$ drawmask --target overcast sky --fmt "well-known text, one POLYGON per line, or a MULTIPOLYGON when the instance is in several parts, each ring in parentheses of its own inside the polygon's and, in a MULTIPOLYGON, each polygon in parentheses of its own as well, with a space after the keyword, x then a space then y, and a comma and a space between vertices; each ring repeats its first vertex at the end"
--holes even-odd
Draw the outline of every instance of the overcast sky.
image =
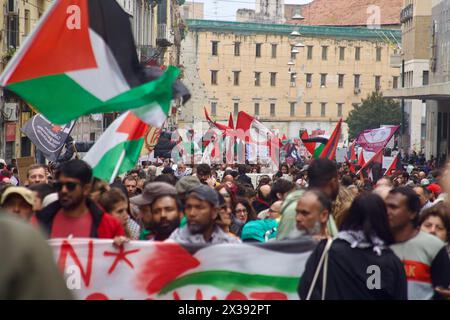
MULTIPOLYGON (((216 20, 226 20, 235 21, 235 14, 237 9, 244 8, 255 9, 255 0, 188 0, 191 2, 203 2, 205 5, 205 19, 216 20)), ((313 0, 285 0, 285 4, 303 4, 311 2, 313 0)))

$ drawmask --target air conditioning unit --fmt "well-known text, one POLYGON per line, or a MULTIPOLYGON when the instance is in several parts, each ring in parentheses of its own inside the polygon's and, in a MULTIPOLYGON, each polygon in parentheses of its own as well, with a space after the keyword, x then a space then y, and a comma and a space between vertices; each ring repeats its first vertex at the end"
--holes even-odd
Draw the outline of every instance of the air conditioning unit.
POLYGON ((306 87, 308 88, 312 88, 312 83, 311 82, 307 82, 306 87))
POLYGON ((357 95, 361 93, 361 89, 359 88, 355 88, 354 90, 354 94, 357 95))
POLYGON ((7 0, 7 13, 10 14, 18 14, 18 0, 7 0))
POLYGON ((17 103, 5 103, 4 108, 5 121, 17 121, 18 119, 17 115, 18 105, 17 103))

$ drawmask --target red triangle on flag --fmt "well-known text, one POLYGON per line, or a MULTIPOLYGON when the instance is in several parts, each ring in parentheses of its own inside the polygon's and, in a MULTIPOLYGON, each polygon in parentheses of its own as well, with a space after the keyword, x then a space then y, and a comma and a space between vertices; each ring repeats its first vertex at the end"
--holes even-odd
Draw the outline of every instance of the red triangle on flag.
POLYGON ((96 68, 97 64, 93 51, 89 34, 89 13, 87 0, 69 0, 65 1, 58 1, 51 7, 48 15, 44 16, 45 20, 41 22, 37 31, 32 34, 27 45, 29 50, 25 50, 23 56, 19 57, 12 73, 5 81, 4 85, 6 85, 31 79, 85 69, 96 68))
POLYGON ((127 116, 124 118, 122 122, 117 129, 117 132, 122 133, 128 134, 129 135, 128 140, 136 140, 141 138, 144 137, 149 127, 149 125, 145 123, 138 117, 132 112, 129 111, 127 116))

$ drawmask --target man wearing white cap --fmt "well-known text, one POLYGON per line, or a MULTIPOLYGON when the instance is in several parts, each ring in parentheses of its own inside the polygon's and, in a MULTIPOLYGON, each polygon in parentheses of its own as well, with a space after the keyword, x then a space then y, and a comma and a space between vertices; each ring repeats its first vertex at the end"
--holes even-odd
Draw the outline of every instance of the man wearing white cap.
POLYGON ((2 195, 0 200, 0 204, 6 211, 16 215, 28 222, 32 216, 34 212, 33 208, 35 204, 35 198, 33 192, 23 187, 8 187, 2 195))

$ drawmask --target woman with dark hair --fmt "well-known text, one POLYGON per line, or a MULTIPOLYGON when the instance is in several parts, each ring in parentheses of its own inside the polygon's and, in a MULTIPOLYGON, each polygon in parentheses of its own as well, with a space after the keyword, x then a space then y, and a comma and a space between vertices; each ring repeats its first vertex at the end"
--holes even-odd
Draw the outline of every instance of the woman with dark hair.
POLYGON ((239 237, 241 236, 243 226, 248 222, 256 219, 256 215, 252 207, 247 199, 243 198, 238 198, 234 207, 232 217, 233 222, 230 228, 230 231, 239 237))
POLYGON ((421 215, 419 223, 421 227, 421 231, 429 233, 437 237, 441 240, 446 244, 447 251, 450 258, 450 247, 449 243, 450 237, 450 210, 447 205, 442 202, 440 202, 430 208, 425 210, 421 215))
POLYGON ((325 240, 320 243, 309 258, 299 286, 299 295, 301 299, 343 300, 407 300, 407 282, 403 264, 388 246, 395 242, 389 226, 386 206, 382 198, 377 195, 369 193, 364 193, 355 199, 341 226, 341 231, 333 241, 325 240))

